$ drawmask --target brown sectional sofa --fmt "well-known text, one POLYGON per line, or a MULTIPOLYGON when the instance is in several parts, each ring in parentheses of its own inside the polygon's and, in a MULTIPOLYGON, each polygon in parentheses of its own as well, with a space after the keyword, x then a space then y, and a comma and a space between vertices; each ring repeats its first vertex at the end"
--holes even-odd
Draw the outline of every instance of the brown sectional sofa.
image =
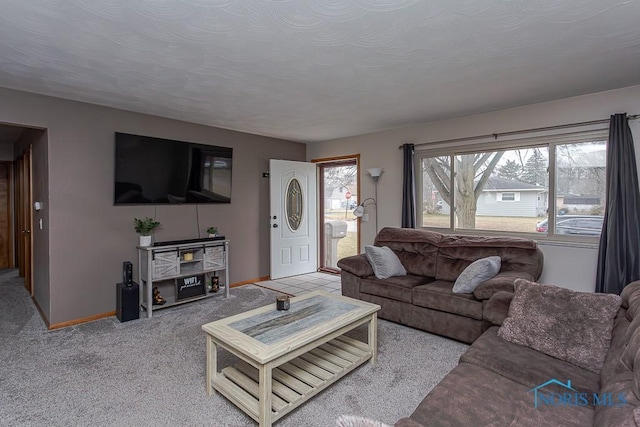
POLYGON ((521 238, 451 235, 421 230, 386 227, 379 232, 374 242, 374 246, 388 246, 396 254, 407 271, 408 275, 381 279, 376 278, 369 262, 364 254, 340 259, 337 265, 341 268, 342 290, 343 295, 371 302, 381 306, 378 317, 468 343, 474 342, 492 324, 485 319, 484 307, 491 296, 499 291, 512 291, 514 279, 538 280, 543 266, 543 256, 535 241, 521 238), (495 277, 479 285, 472 294, 453 294, 452 288, 456 279, 469 264, 478 259, 494 255, 501 257, 501 270, 495 277))
POLYGON ((398 421, 396 427, 445 426, 595 426, 640 427, 640 280, 627 285, 622 293, 622 305, 615 318, 610 345, 600 374, 577 366, 529 348, 503 340, 497 335, 498 327, 506 316, 512 294, 505 292, 497 293, 491 300, 492 317, 497 324, 488 330, 461 356, 459 365, 448 374, 428 394, 411 415, 398 421), (570 380, 574 392, 556 383, 546 386, 545 391, 557 404, 540 404, 535 408, 534 389, 554 378, 565 384, 570 380), (589 403, 575 397, 579 392, 589 403), (592 396, 598 394, 599 404, 592 396))

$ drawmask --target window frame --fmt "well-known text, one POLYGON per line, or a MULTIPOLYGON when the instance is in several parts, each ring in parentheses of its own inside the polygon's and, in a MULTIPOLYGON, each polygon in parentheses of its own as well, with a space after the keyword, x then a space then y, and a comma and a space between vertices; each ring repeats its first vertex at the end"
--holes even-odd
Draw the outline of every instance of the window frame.
POLYGON ((520 200, 520 192, 516 191, 499 191, 501 192, 497 192, 497 196, 496 201, 499 202, 508 202, 506 203, 519 202, 520 200), (509 195, 513 197, 514 198, 510 198, 504 199, 504 195, 509 195))
MULTIPOLYGON (((416 207, 423 207, 423 180, 422 163, 423 159, 444 156, 450 157, 451 166, 450 188, 454 188, 455 182, 455 156, 459 155, 523 149, 546 148, 548 152, 548 181, 547 200, 548 212, 546 233, 501 231, 480 229, 472 230, 455 228, 455 209, 451 208, 449 212, 449 227, 433 227, 420 224, 417 228, 446 233, 456 233, 513 236, 534 238, 541 241, 575 243, 593 245, 599 244, 600 236, 584 236, 561 234, 556 234, 555 229, 557 205, 556 190, 556 148, 561 145, 603 141, 608 145, 608 129, 601 128, 578 131, 537 136, 511 138, 502 140, 483 138, 479 138, 473 142, 459 143, 452 142, 448 143, 421 144, 415 148, 414 166, 417 173, 414 175, 416 192, 416 207)), ((503 201, 508 204, 514 201, 503 201)), ((421 215, 421 209, 417 214, 421 215)))

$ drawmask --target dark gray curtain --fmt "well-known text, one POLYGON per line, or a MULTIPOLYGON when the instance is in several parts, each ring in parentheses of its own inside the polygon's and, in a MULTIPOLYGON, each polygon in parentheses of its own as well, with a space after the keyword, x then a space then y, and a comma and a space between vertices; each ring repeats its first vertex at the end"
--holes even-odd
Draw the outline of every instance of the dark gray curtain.
POLYGON ((640 196, 633 140, 626 113, 611 115, 607 150, 606 207, 599 249, 596 282, 596 292, 620 294, 623 288, 632 281, 640 279, 640 196))
POLYGON ((415 228, 416 226, 415 178, 414 167, 414 144, 410 143, 406 143, 402 145, 403 153, 403 190, 402 213, 402 228, 415 228))

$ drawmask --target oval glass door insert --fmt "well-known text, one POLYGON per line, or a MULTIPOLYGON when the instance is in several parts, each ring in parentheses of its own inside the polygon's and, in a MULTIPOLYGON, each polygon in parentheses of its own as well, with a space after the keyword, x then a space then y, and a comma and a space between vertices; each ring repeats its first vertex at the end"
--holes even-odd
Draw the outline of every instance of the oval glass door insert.
POLYGON ((290 180, 286 190, 285 205, 287 221, 289 228, 293 231, 298 230, 302 223, 303 207, 303 195, 302 188, 299 181, 295 177, 290 180))

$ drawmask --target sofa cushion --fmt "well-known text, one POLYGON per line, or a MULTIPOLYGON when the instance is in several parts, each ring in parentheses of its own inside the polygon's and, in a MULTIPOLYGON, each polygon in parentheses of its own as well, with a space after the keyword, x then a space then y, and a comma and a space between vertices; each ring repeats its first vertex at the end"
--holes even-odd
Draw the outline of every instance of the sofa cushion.
POLYGON ((493 294, 502 291, 514 292, 514 283, 516 279, 520 278, 533 281, 533 276, 525 272, 505 271, 501 271, 494 277, 480 284, 473 292, 475 298, 479 300, 488 300, 493 294))
POLYGON ((389 247, 377 247, 369 245, 365 245, 365 251, 366 255, 373 269, 375 277, 379 279, 384 279, 396 276, 405 276, 407 273, 396 254, 389 247))
POLYGON ((524 386, 474 364, 461 363, 445 376, 443 380, 433 388, 411 415, 412 419, 426 426, 516 426, 521 427, 536 426, 571 426, 582 427, 592 425, 594 413, 591 407, 575 406, 554 406, 540 405, 534 408, 534 394, 528 386, 524 386))
POLYGON ((634 281, 625 286, 622 291, 620 295, 622 299, 621 306, 625 309, 629 307, 629 298, 632 294, 636 292, 640 292, 640 281, 634 281))
POLYGON ((600 374, 610 343, 614 317, 620 306, 621 300, 620 296, 611 294, 598 294, 578 292, 554 286, 539 284, 518 278, 515 283, 515 294, 510 306, 508 316, 504 321, 498 332, 498 336, 508 341, 530 347, 541 352, 600 374))
MULTIPOLYGON (((617 320, 620 316, 620 312, 624 312, 624 317, 626 321, 628 326, 625 331, 625 333, 622 339, 626 344, 631 338, 631 337, 640 326, 640 316, 636 317, 631 321, 626 317, 626 310, 621 309, 618 314, 616 318, 617 320)), ((613 336, 612 339, 613 341, 613 336)))
POLYGON ((621 309, 614 320, 611 343, 604 362, 600 377, 600 383, 601 387, 605 386, 608 382, 615 380, 617 373, 628 369, 622 364, 621 357, 631 335, 626 335, 630 329, 630 323, 623 313, 625 310, 621 309))
POLYGON ((414 305, 469 317, 478 320, 482 320, 482 303, 474 298, 472 294, 454 294, 452 291, 453 283, 448 281, 437 280, 432 282, 413 288, 412 293, 412 302, 414 305))
POLYGON ((460 315, 418 306, 414 304, 407 307, 411 313, 409 323, 406 324, 411 327, 447 337, 469 344, 478 339, 486 329, 484 321, 474 319, 470 317, 460 315))
MULTIPOLYGON (((517 382, 530 389, 544 383, 553 378, 563 381, 570 379, 574 388, 580 392, 592 393, 598 391, 600 387, 598 374, 565 361, 546 355, 528 347, 519 345, 502 339, 497 335, 498 327, 494 325, 481 335, 460 358, 460 362, 475 364, 513 381, 517 382)), ((551 385, 550 391, 562 392, 565 390, 551 385)))
POLYGON ((374 277, 362 278, 360 284, 360 292, 362 293, 374 295, 390 299, 411 303, 412 299, 412 289, 435 279, 426 277, 408 274, 404 276, 392 277, 385 279, 378 279, 374 277))
POLYGON ((627 371, 626 373, 618 374, 616 379, 603 386, 598 395, 606 399, 606 404, 599 404, 595 405, 594 421, 593 425, 597 427, 607 427, 611 426, 622 427, 637 427, 634 418, 634 411, 640 403, 636 397, 631 391, 633 387, 634 381, 632 373, 627 371))
POLYGON ((436 269, 436 279, 454 281, 462 272, 467 266, 478 259, 490 256, 497 256, 501 258, 501 271, 513 271, 529 273, 534 279, 538 278, 542 270, 542 256, 539 250, 535 246, 535 242, 529 241, 530 248, 518 247, 510 247, 508 239, 503 242, 505 246, 498 246, 498 241, 495 242, 496 246, 465 246, 464 242, 470 240, 466 238, 459 241, 459 245, 445 246, 439 246, 436 269))
POLYGON ((633 371, 634 369, 634 361, 636 354, 640 353, 640 329, 636 329, 629 340, 624 348, 620 357, 621 362, 628 370, 633 371))
POLYGON ((438 243, 443 239, 444 235, 440 233, 417 229, 384 227, 377 235, 373 244, 377 246, 388 246, 397 254, 406 270, 410 274, 432 277, 436 277, 436 262, 438 251, 438 243))
POLYGON ((637 313, 640 313, 640 290, 636 290, 636 291, 630 294, 628 298, 628 307, 626 311, 626 317, 631 321, 636 317, 640 317, 637 313))
POLYGON ((452 291, 454 293, 472 293, 479 284, 494 277, 500 270, 501 260, 500 262, 500 257, 494 256, 482 258, 475 261, 465 268, 455 281, 452 291))

